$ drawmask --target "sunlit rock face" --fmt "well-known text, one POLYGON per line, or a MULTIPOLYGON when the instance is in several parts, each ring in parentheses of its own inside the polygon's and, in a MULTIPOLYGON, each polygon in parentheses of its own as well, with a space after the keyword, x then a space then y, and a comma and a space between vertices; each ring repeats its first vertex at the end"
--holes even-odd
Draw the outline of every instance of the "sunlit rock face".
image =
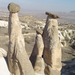
POLYGON ((44 46, 43 57, 46 64, 45 67, 45 74, 50 75, 60 75, 61 69, 61 47, 58 35, 58 23, 56 18, 58 18, 58 16, 57 15, 49 14, 51 13, 47 14, 48 16, 47 15, 46 25, 43 31, 43 36, 44 46))
POLYGON ((18 13, 19 11, 19 7, 18 9, 19 6, 15 4, 16 7, 18 7, 14 10, 13 6, 14 8, 14 6, 11 2, 8 6, 8 9, 10 13, 9 14, 9 23, 8 27, 9 35, 9 39, 8 54, 8 63, 10 72, 14 74, 15 75, 34 75, 34 71, 28 56, 26 51, 25 48, 25 44, 24 39, 22 34, 22 30, 19 20, 17 11, 18 13))

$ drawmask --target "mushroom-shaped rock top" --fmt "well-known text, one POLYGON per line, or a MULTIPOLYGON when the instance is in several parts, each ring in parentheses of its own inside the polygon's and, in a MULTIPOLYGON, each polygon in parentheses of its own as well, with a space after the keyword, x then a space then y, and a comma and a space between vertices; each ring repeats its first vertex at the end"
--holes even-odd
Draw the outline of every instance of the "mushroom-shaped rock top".
POLYGON ((14 3, 10 3, 8 6, 8 10, 13 13, 15 13, 19 12, 21 8, 20 7, 20 6, 14 3))
POLYGON ((52 18, 56 19, 57 18, 61 18, 57 15, 49 12, 44 13, 52 18))
POLYGON ((36 31, 37 34, 41 34, 42 36, 43 31, 42 30, 37 28, 36 31))

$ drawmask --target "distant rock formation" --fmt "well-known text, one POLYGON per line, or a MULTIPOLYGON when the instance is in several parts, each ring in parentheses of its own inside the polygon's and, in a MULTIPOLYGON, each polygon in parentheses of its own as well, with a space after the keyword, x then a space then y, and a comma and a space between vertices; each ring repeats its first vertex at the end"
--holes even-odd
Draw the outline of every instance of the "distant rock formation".
POLYGON ((72 44, 73 42, 74 44, 74 40, 75 30, 67 29, 66 30, 60 31, 58 31, 59 35, 58 35, 61 43, 61 47, 67 46, 67 43, 65 42, 68 42, 72 44))

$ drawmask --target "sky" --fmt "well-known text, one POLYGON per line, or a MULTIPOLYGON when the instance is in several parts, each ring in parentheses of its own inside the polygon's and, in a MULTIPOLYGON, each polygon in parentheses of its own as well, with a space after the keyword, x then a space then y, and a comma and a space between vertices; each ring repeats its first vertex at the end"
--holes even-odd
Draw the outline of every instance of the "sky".
POLYGON ((21 11, 40 11, 38 12, 43 11, 47 11, 51 12, 49 11, 54 12, 66 12, 75 11, 75 0, 0 0, 0 8, 4 8, 7 9, 8 4, 11 2, 13 2, 19 5, 20 5, 21 9, 21 11))

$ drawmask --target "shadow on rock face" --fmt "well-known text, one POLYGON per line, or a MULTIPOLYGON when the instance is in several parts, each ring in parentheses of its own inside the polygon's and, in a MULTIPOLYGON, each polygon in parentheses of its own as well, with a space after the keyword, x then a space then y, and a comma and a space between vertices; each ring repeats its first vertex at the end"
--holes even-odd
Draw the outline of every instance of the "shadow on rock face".
POLYGON ((30 60, 32 64, 32 65, 34 69, 35 63, 37 58, 38 52, 37 48, 36 43, 35 43, 32 53, 30 57, 30 60))

